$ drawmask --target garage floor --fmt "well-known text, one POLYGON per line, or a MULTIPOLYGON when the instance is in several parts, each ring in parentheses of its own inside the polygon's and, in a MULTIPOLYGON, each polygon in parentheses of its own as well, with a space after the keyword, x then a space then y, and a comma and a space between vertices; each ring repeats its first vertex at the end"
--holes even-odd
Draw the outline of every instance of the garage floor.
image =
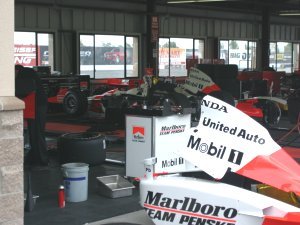
MULTIPOLYGON (((125 166, 113 163, 105 163, 101 165, 89 167, 88 178, 88 200, 86 201, 75 203, 66 202, 65 208, 59 208, 57 199, 58 197, 58 188, 62 183, 62 174, 60 166, 57 162, 57 153, 55 150, 51 150, 51 162, 50 166, 44 167, 37 167, 31 168, 25 167, 25 173, 24 177, 25 181, 25 194, 28 189, 28 174, 31 174, 31 188, 33 195, 38 195, 34 209, 30 212, 25 212, 25 224, 29 225, 43 225, 52 224, 76 225, 90 223, 137 211, 142 209, 139 203, 139 194, 138 187, 134 188, 132 196, 112 199, 101 195, 98 187, 96 177, 110 175, 125 175, 125 166)), ((124 160, 124 152, 113 152, 107 153, 107 157, 117 160, 124 160)))
MULTIPOLYGON (((45 167, 35 167, 31 168, 25 166, 24 171, 24 192, 26 193, 28 189, 28 184, 27 179, 29 173, 31 176, 31 188, 33 195, 38 195, 34 209, 30 212, 25 212, 25 225, 51 225, 55 224, 74 225, 93 224, 91 225, 106 224, 114 224, 125 225, 134 224, 149 225, 153 224, 147 217, 142 210, 142 208, 139 204, 139 193, 138 186, 134 189, 132 196, 113 199, 100 195, 97 185, 96 177, 108 175, 125 175, 125 165, 121 162, 125 162, 125 144, 124 139, 114 138, 112 134, 107 150, 107 161, 101 165, 93 166, 89 166, 88 195, 88 200, 82 202, 74 203, 66 202, 65 208, 59 208, 57 199, 58 195, 58 188, 62 183, 62 174, 60 166, 58 162, 58 153, 56 147, 56 139, 60 132, 64 133, 66 130, 59 131, 59 125, 56 133, 48 132, 49 151, 51 158, 51 162, 49 166, 45 167)), ((280 140, 293 126, 284 118, 280 125, 280 129, 270 129, 271 134, 275 140, 280 140)), ((293 132, 281 141, 280 145, 287 145, 300 147, 300 136, 298 132, 293 132)), ((293 152, 297 161, 300 155, 297 149, 293 152)), ((87 124, 81 123, 76 123, 80 126, 87 126, 87 124)), ((76 124, 74 121, 69 122, 76 124)))

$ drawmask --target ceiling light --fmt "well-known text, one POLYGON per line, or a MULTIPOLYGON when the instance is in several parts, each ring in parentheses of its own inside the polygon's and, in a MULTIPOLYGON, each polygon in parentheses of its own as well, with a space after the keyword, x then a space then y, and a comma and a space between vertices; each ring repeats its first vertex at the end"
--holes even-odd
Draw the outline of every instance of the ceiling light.
POLYGON ((193 3, 197 2, 199 3, 204 2, 202 3, 207 2, 223 2, 227 0, 176 0, 178 1, 174 0, 170 0, 167 2, 171 4, 184 3, 193 3))
POLYGON ((300 16, 300 10, 288 10, 284 11, 280 11, 279 14, 281 16, 300 16))

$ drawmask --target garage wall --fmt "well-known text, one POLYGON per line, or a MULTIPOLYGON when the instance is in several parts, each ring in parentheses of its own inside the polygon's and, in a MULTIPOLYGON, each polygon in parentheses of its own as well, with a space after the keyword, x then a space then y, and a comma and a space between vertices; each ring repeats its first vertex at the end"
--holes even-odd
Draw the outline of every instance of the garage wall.
MULTIPOLYGON (((69 2, 64 0, 64 5, 47 4, 43 5, 36 3, 30 4, 20 3, 16 3, 15 29, 19 31, 40 31, 53 32, 55 35, 55 60, 56 70, 62 71, 62 73, 76 73, 76 55, 77 49, 76 40, 78 33, 84 33, 131 34, 137 34, 142 37, 141 46, 145 46, 146 26, 146 6, 139 4, 133 4, 125 6, 125 3, 104 4, 102 0, 97 6, 87 5, 80 7, 80 0, 69 2)), ((182 9, 158 6, 155 10, 160 17, 160 36, 194 37, 201 38, 246 39, 261 40, 261 15, 248 15, 241 13, 206 11, 195 9, 182 9)), ((271 41, 300 41, 300 24, 291 20, 271 18, 271 33, 270 37, 271 41)), ((146 60, 144 51, 141 60, 146 60)), ((86 0, 88 3, 95 2, 86 0)))
POLYGON ((160 25, 160 36, 178 36, 201 37, 213 37, 229 39, 257 39, 261 37, 261 25, 257 22, 241 22, 226 20, 212 19, 208 19, 184 17, 162 17, 160 25))
POLYGON ((121 12, 116 12, 97 10, 87 9, 46 7, 42 6, 24 5, 16 5, 15 30, 20 31, 54 32, 55 36, 55 60, 56 70, 58 70, 65 74, 72 73, 76 73, 76 55, 77 50, 76 39, 78 33, 83 33, 120 34, 139 34, 147 32, 143 14, 136 14, 121 12))

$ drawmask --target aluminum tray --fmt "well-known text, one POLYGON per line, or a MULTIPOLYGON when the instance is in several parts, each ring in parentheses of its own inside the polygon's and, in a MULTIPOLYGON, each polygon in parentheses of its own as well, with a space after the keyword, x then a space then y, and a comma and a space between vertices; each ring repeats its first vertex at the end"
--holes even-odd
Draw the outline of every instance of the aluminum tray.
POLYGON ((98 177, 96 178, 98 182, 98 189, 100 194, 111 198, 117 198, 121 197, 130 196, 132 195, 132 191, 135 186, 125 179, 119 175, 109 175, 111 176, 106 176, 98 177))

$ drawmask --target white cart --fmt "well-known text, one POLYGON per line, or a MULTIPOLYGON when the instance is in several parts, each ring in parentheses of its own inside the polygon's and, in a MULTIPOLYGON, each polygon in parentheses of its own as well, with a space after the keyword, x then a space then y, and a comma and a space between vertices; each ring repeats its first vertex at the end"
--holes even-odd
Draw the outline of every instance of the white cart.
POLYGON ((191 114, 185 114, 181 115, 175 114, 176 115, 162 116, 129 115, 126 115, 126 176, 131 177, 142 177, 144 174, 144 167, 143 160, 152 157, 157 157, 157 162, 154 167, 154 173, 165 173, 183 171, 194 171, 196 167, 186 162, 185 160, 174 153, 182 137, 182 135, 185 130, 190 128, 191 120, 191 114))

